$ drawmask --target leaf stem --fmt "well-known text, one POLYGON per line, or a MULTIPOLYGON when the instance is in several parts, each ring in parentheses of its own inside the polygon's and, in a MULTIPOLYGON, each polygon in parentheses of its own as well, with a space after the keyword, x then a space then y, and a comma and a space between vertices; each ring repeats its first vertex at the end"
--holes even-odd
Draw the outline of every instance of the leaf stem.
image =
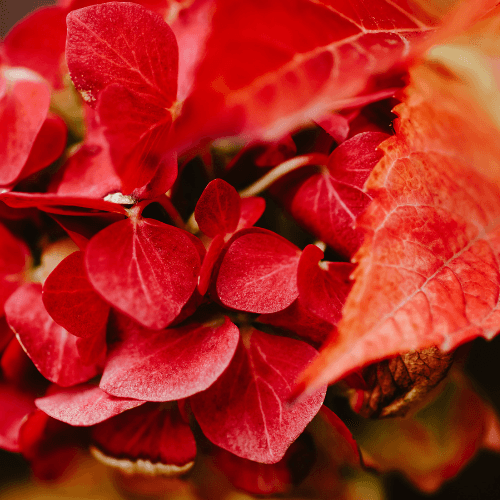
POLYGON ((269 187, 279 179, 290 172, 307 165, 325 165, 328 160, 328 156, 321 153, 313 153, 295 157, 280 164, 253 184, 239 192, 241 197, 248 197, 257 195, 269 187))

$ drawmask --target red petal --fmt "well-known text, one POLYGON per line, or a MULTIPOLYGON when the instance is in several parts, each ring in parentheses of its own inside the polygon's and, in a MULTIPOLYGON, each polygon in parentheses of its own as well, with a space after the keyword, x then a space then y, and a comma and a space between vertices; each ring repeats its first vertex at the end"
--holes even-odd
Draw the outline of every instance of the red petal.
POLYGON ((170 28, 159 15, 133 3, 110 2, 85 8, 70 12, 67 17, 68 33, 66 49, 66 55, 71 76, 77 89, 82 92, 88 102, 95 102, 100 92, 109 84, 119 84, 134 93, 138 93, 159 103, 166 108, 170 107, 176 98, 178 50, 174 34, 170 28))
POLYGON ((15 237, 0 223, 0 315, 3 315, 4 305, 6 301, 24 279, 23 274, 29 258, 29 251, 26 245, 15 237))
POLYGON ((258 197, 247 197, 241 199, 241 209, 240 218, 237 226, 236 231, 246 228, 252 227, 258 220, 262 215, 265 209, 265 199, 258 197))
POLYGON ((212 238, 219 234, 224 235, 235 231, 240 217, 241 205, 241 200, 235 188, 222 179, 215 179, 208 184, 201 195, 196 205, 195 212, 195 218, 201 231, 212 238))
POLYGON ((298 294, 296 279, 297 267, 301 252, 297 247, 281 236, 266 230, 249 232, 235 238, 227 250, 222 261, 217 279, 217 293, 222 303, 226 306, 245 311, 263 313, 275 312, 285 308, 297 298, 298 294))
POLYGON ((192 92, 183 105, 182 114, 177 124, 178 140, 182 145, 204 137, 214 137, 243 132, 249 135, 281 136, 307 118, 317 118, 325 112, 336 108, 340 101, 353 97, 364 90, 371 76, 384 73, 405 59, 408 50, 429 28, 429 18, 412 8, 384 0, 373 0, 369 3, 295 0, 285 4, 280 0, 262 2, 237 2, 226 0, 217 2, 217 9, 212 20, 212 31, 207 40, 205 56, 198 67, 192 92))
POLYGON ((15 452, 20 451, 19 446, 19 433, 22 425, 28 414, 35 410, 34 399, 33 395, 22 392, 18 389, 2 382, 0 385, 0 402, 2 409, 0 413, 0 448, 15 452))
POLYGON ((311 396, 292 406, 287 404, 295 378, 316 354, 315 349, 302 342, 284 337, 272 336, 256 330, 252 330, 245 333, 230 365, 211 387, 191 398, 192 409, 205 435, 217 445, 241 457, 264 463, 276 463, 282 458, 290 444, 296 439, 320 408, 327 388, 323 388, 311 396))
POLYGON ((197 323, 156 332, 148 331, 130 323, 127 338, 110 353, 101 381, 100 386, 105 391, 118 397, 129 397, 151 401, 169 401, 184 398, 203 390, 212 384, 226 368, 234 354, 238 342, 239 334, 237 327, 227 319, 222 325, 207 326, 197 323))
POLYGON ((93 430, 92 436, 94 444, 97 448, 92 450, 95 456, 106 464, 116 467, 128 473, 141 473, 151 475, 178 475, 184 473, 192 467, 196 454, 196 444, 189 425, 182 419, 177 406, 167 407, 156 404, 147 403, 137 408, 133 409, 97 425, 93 430))
POLYGON ((116 172, 121 180, 123 193, 129 194, 136 189, 151 181, 162 160, 162 155, 166 149, 165 145, 170 129, 172 119, 170 110, 158 100, 151 101, 141 94, 132 91, 124 85, 110 84, 101 92, 97 109, 101 123, 104 128, 104 134, 109 144, 109 152, 116 172))
POLYGON ((190 297, 196 287, 200 265, 200 258, 196 248, 185 231, 167 225, 151 219, 132 220, 128 219, 107 227, 91 239, 86 250, 86 265, 90 281, 97 291, 111 304, 148 328, 157 329, 163 328, 174 320, 190 297))
POLYGON ((387 134, 366 132, 347 140, 334 150, 328 161, 328 170, 323 167, 322 171, 296 183, 292 184, 285 182, 282 191, 286 207, 298 222, 317 237, 347 257, 351 257, 363 242, 363 232, 354 228, 355 220, 367 207, 372 198, 363 191, 364 184, 370 173, 382 156, 382 152, 377 150, 378 145, 387 138, 387 134))
POLYGON ((354 265, 349 263, 328 262, 318 263, 323 257, 323 252, 314 245, 309 245, 304 249, 299 263, 297 279, 299 294, 299 301, 310 311, 324 320, 336 326, 342 315, 342 309, 352 284, 349 278, 355 267, 354 265))
POLYGON ((201 266, 198 286, 197 288, 200 294, 204 295, 207 291, 210 285, 214 267, 225 246, 224 236, 218 234, 211 242, 201 266))
POLYGON ((66 32, 65 20, 67 11, 59 6, 42 8, 31 14, 15 25, 5 38, 4 46, 7 58, 12 66, 21 66, 29 68, 40 74, 45 78, 56 88, 63 87, 62 76, 66 73, 64 55, 66 32))
POLYGON ((57 390, 48 396, 36 399, 35 403, 37 407, 55 419, 62 421, 74 426, 90 426, 104 421, 127 410, 141 405, 145 401, 118 398, 109 395, 96 386, 85 385, 70 388, 57 390))
POLYGON ((45 120, 36 138, 27 160, 23 168, 21 175, 23 178, 44 168, 49 165, 61 156, 66 146, 67 138, 67 128, 65 123, 59 116, 50 114, 45 120))
POLYGON ((20 437, 20 447, 24 458, 30 461, 31 469, 37 478, 45 480, 53 480, 58 478, 69 465, 84 442, 85 435, 81 430, 54 419, 39 410, 35 410, 28 418, 21 428, 20 437))
POLYGON ((8 300, 5 307, 7 321, 16 334, 23 347, 39 371, 49 380, 63 387, 74 385, 87 381, 98 373, 99 369, 96 365, 85 366, 77 352, 76 343, 77 338, 55 323, 44 308, 41 295, 41 285, 31 284, 19 288, 8 300))
POLYGON ((104 366, 107 350, 106 337, 106 333, 104 330, 101 334, 86 338, 78 338, 76 342, 76 346, 82 362, 85 365, 97 364, 100 366, 104 366))
POLYGON ((47 116, 50 99, 50 90, 46 83, 33 73, 22 68, 11 68, 3 72, 7 79, 8 86, 6 94, 0 99, 0 163, 3 167, 0 171, 0 185, 9 185, 15 182, 19 177, 27 160, 36 138, 47 116))
POLYGON ((48 277, 44 283, 42 295, 43 302, 47 311, 57 323, 74 335, 81 337, 89 337, 102 334, 105 330, 109 312, 110 306, 100 298, 89 283, 84 264, 84 252, 75 252, 63 260, 48 277))

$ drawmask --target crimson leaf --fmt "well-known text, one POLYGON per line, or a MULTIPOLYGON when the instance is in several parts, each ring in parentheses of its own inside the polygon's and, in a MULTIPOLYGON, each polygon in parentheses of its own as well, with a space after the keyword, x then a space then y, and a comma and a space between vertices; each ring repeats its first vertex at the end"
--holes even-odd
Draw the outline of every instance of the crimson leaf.
POLYGON ((262 463, 276 463, 282 458, 289 446, 299 435, 321 407, 326 388, 322 388, 299 403, 292 406, 287 405, 287 400, 290 395, 295 378, 316 354, 316 349, 300 341, 283 337, 274 336, 252 329, 244 333, 231 363, 221 376, 205 391, 195 395, 191 399, 192 409, 204 433, 212 442, 238 456, 262 463))
POLYGON ((86 247, 86 265, 90 281, 101 296, 114 306, 148 328, 161 329, 171 323, 180 312, 196 287, 200 265, 200 257, 196 248, 187 232, 151 219, 143 219, 137 220, 128 219, 114 223, 104 229, 92 238, 86 247))

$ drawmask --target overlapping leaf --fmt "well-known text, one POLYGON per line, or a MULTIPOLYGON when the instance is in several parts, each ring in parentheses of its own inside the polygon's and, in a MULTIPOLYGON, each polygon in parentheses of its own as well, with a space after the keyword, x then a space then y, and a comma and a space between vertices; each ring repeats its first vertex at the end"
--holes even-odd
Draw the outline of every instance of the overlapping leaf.
POLYGON ((349 278, 354 268, 353 264, 332 262, 319 262, 324 256, 322 251, 314 245, 309 245, 304 249, 299 263, 297 279, 299 292, 299 300, 308 310, 324 320, 336 325, 341 317, 344 304, 352 284, 349 278))
POLYGON ((169 406, 147 403, 146 404, 116 416, 95 426, 92 431, 93 453, 96 457, 105 463, 121 469, 125 473, 139 473, 151 475, 161 475, 174 476, 184 473, 192 467, 196 456, 196 444, 190 427, 183 419, 177 406, 169 406))
POLYGON ((41 77, 29 70, 22 68, 7 68, 0 76, 0 85, 4 85, 4 92, 0 92, 0 162, 2 166, 0 174, 0 184, 4 186, 10 185, 20 177, 36 138, 47 116, 50 99, 50 89, 41 77))
POLYGON ((240 217, 241 203, 240 197, 234 187, 221 179, 216 179, 209 183, 198 200, 195 210, 196 221, 203 232, 208 236, 212 238, 219 234, 223 236, 228 233, 231 233, 235 231, 240 217))
POLYGON ((21 344, 39 371, 49 380, 63 387, 71 386, 87 381, 99 372, 99 367, 95 364, 85 366, 78 353, 76 345, 77 338, 55 323, 46 311, 42 301, 41 292, 41 286, 36 284, 22 286, 10 297, 5 306, 5 310, 8 323, 15 332, 21 344))
POLYGON ((23 273, 27 264, 29 256, 29 251, 26 245, 16 237, 14 237, 6 227, 0 224, 0 281, 1 285, 0 290, 0 307, 1 315, 3 315, 3 308, 5 303, 8 298, 16 289, 23 280, 23 273))
POLYGON ((175 36, 170 28, 159 15, 133 3, 112 2, 88 7, 71 12, 68 16, 68 35, 66 53, 69 69, 75 85, 89 103, 95 103, 99 97, 99 112, 115 167, 122 181, 124 192, 129 193, 134 189, 142 186, 152 178, 158 166, 157 162, 161 157, 172 118, 172 107, 176 98, 177 88, 178 52, 175 36))
POLYGON ((212 384, 225 369, 233 357, 239 338, 238 328, 226 318, 222 324, 206 325, 192 322, 184 326, 156 332, 143 329, 130 322, 123 327, 125 338, 110 354, 99 386, 105 391, 116 396, 143 399, 149 401, 169 401, 184 398, 203 390, 212 384))
POLYGON ((85 338, 104 334, 110 307, 95 291, 88 280, 84 264, 84 252, 75 252, 63 260, 49 276, 44 283, 42 295, 43 302, 47 311, 57 323, 74 335, 85 338))
POLYGON ((406 102, 397 108, 400 115, 396 136, 382 144, 385 155, 373 172, 367 185, 375 198, 360 223, 367 233, 365 242, 356 257, 359 264, 355 272, 355 284, 344 308, 338 337, 329 343, 315 364, 300 379, 307 385, 336 380, 355 368, 386 357, 435 345, 446 351, 478 336, 490 338, 500 330, 500 313, 498 305, 500 278, 498 259, 500 248, 500 192, 497 186, 478 174, 472 158, 461 154, 463 145, 456 143, 456 123, 448 122, 449 114, 435 115, 435 106, 439 107, 438 100, 428 100, 414 84, 407 91, 406 102))
POLYGON ((86 265, 90 281, 99 294, 111 304, 148 328, 161 329, 171 323, 180 312, 196 287, 200 265, 200 256, 188 233, 184 231, 151 219, 143 219, 137 220, 127 219, 108 226, 92 238, 86 249, 86 265))
POLYGON ((207 40, 205 56, 198 67, 191 95, 186 99, 177 128, 177 140, 183 145, 195 139, 240 133, 256 136, 279 137, 308 118, 319 118, 324 112, 341 105, 341 101, 365 91, 371 75, 382 74, 404 59, 416 40, 423 36, 433 23, 429 17, 419 12, 414 3, 392 2, 386 0, 345 2, 298 0, 285 3, 280 0, 235 3, 230 0, 218 2, 212 21, 212 30, 207 40))
POLYGON ((325 392, 324 387, 296 405, 291 406, 287 405, 287 400, 291 393, 294 380, 303 367, 310 362, 316 354, 316 350, 303 342, 283 337, 273 336, 253 329, 244 333, 233 359, 223 374, 207 390, 192 397, 191 401, 193 411, 205 435, 217 445, 243 458, 264 463, 276 463, 282 458, 290 444, 294 441, 321 407, 325 392))
POLYGON ((145 401, 117 398, 106 393, 98 387, 90 385, 84 385, 63 389, 55 390, 45 397, 39 398, 35 401, 36 406, 50 416, 56 419, 67 423, 74 426, 89 426, 97 424, 129 409, 142 405, 145 401))
POLYGON ((297 247, 284 238, 270 231, 262 229, 250 229, 237 234, 227 249, 219 269, 216 286, 218 295, 222 303, 226 306, 245 311, 263 313, 276 312, 289 306, 298 296, 296 272, 301 252, 297 247))
POLYGON ((359 247, 363 240, 363 233, 353 227, 357 217, 366 209, 371 199, 370 195, 363 191, 363 186, 373 168, 383 155, 376 147, 387 137, 386 133, 366 132, 357 135, 346 141, 334 150, 325 166, 320 166, 321 171, 308 176, 297 182, 285 183, 281 189, 285 205, 299 223, 330 246, 349 258, 359 247))

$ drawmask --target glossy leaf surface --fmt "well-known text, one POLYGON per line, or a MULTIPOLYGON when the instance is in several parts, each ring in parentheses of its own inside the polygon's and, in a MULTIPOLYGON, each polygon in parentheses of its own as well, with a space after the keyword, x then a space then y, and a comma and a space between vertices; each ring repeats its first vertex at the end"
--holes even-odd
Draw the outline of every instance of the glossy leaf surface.
POLYGON ((91 239, 86 250, 86 265, 90 281, 96 290, 111 304, 148 328, 157 329, 163 328, 173 321, 189 298, 196 287, 200 265, 200 257, 188 234, 177 228, 149 219, 132 220, 128 219, 108 226, 91 239))
POLYGON ((146 330, 135 325, 131 322, 124 323, 123 334, 126 338, 111 351, 99 386, 110 394, 121 397, 129 397, 151 401, 168 401, 182 399, 205 389, 215 381, 228 365, 234 354, 239 338, 238 328, 226 318, 224 323, 212 326, 192 322, 184 326, 155 332, 146 330))
POLYGON ((295 378, 316 354, 316 350, 303 342, 283 337, 273 336, 253 329, 244 333, 231 363, 217 381, 205 391, 191 398, 192 409, 205 435, 214 443, 240 457, 263 463, 276 463, 282 458, 290 444, 295 440, 309 422, 320 409, 325 393, 324 387, 294 406, 287 404, 295 378))

